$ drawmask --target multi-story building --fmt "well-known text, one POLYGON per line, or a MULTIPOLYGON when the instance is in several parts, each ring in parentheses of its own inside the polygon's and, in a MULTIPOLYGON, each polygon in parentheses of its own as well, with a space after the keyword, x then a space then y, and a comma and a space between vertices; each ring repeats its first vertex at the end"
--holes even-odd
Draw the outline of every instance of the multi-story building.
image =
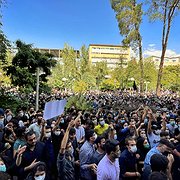
POLYGON ((95 62, 100 62, 104 61, 107 62, 107 66, 111 68, 115 68, 116 66, 116 64, 123 64, 121 65, 126 66, 128 61, 130 61, 130 48, 128 47, 117 45, 113 45, 95 44, 90 44, 89 47, 89 59, 92 64, 97 63, 95 62))
MULTIPOLYGON (((60 60, 62 59, 62 53, 63 49, 57 49, 43 48, 35 48, 35 50, 41 53, 49 53, 53 55, 55 59, 60 60)), ((74 51, 76 54, 77 58, 79 58, 80 54, 79 50, 74 50, 74 51)))
MULTIPOLYGON (((164 60, 164 66, 175 65, 180 65, 180 56, 175 56, 177 57, 165 57, 164 60)), ((151 58, 151 59, 154 63, 157 69, 158 69, 160 64, 161 58, 162 57, 154 56, 149 57, 151 58)))

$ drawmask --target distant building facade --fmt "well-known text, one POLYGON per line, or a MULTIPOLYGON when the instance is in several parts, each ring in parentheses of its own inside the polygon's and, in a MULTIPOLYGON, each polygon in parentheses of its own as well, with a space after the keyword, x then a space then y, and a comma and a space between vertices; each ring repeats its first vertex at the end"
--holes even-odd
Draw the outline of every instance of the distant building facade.
MULTIPOLYGON (((62 60, 62 53, 63 49, 59 49, 47 48, 34 48, 35 50, 41 53, 49 53, 53 55, 54 57, 54 59, 58 60, 62 60)), ((76 54, 76 58, 79 58, 80 56, 80 51, 78 50, 74 50, 74 51, 76 54)))
MULTIPOLYGON (((175 65, 180 65, 180 56, 175 56, 177 57, 165 57, 164 60, 164 66, 175 65)), ((152 56, 150 57, 151 59, 154 63, 157 69, 158 69, 160 64, 161 58, 157 56, 152 56)))
POLYGON ((130 48, 128 47, 116 45, 112 45, 94 44, 90 44, 89 47, 89 59, 92 64, 95 64, 97 62, 103 62, 103 61, 107 62, 107 66, 111 68, 115 68, 116 66, 116 64, 118 64, 122 63, 123 66, 126 66, 128 61, 130 61, 130 48))

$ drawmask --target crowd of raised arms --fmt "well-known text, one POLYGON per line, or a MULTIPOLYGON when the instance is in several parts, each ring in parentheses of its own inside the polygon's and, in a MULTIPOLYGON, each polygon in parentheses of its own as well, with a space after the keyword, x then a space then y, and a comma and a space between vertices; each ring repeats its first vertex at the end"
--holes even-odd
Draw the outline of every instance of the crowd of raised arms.
MULTIPOLYGON (((73 94, 62 93, 57 91, 51 95, 40 94, 40 110, 36 111, 33 106, 27 108, 21 107, 12 113, 11 107, 6 108, 0 107, 0 180, 6 180, 10 179, 19 180, 100 180, 138 179, 149 180, 162 180, 166 179, 175 180, 180 178, 180 99, 178 94, 168 93, 164 93, 161 97, 157 97, 153 94, 146 94, 142 95, 131 92, 122 92, 118 91, 110 92, 88 92, 84 95, 87 101, 91 102, 91 110, 81 111, 73 106, 65 110, 63 114, 57 117, 45 121, 43 118, 43 106, 46 101, 54 99, 65 99, 73 94)), ((35 103, 35 96, 31 93, 28 98, 35 103)), ((19 98, 23 97, 15 93, 19 98)))

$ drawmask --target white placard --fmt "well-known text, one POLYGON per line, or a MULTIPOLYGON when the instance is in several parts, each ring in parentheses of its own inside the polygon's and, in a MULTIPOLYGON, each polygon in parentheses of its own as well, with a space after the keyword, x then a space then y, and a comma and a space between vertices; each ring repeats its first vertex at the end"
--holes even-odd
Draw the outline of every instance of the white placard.
POLYGON ((58 100, 56 101, 51 101, 46 103, 45 106, 43 118, 46 120, 53 118, 60 115, 64 112, 64 108, 66 104, 67 101, 65 100, 58 100))

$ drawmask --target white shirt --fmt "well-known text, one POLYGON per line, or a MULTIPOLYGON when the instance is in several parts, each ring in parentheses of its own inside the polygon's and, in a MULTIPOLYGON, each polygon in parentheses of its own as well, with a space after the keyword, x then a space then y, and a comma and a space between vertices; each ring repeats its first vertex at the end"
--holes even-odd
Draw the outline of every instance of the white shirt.
POLYGON ((108 154, 106 154, 99 163, 97 169, 97 180, 119 180, 120 169, 119 164, 119 158, 117 158, 116 157, 115 162, 111 162, 107 155, 108 154))

